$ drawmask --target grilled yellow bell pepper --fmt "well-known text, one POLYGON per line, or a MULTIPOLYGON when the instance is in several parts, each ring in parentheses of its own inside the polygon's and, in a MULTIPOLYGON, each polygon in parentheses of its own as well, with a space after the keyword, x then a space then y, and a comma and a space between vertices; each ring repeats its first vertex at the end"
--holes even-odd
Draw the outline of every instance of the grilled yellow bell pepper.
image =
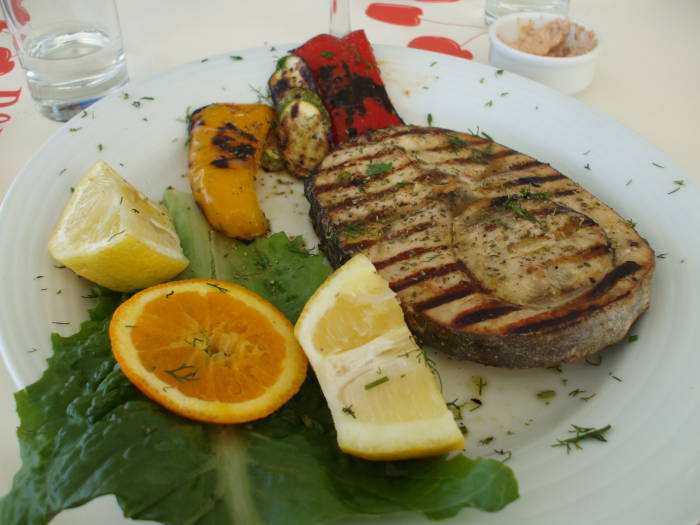
POLYGON ((189 179, 195 200, 202 209, 211 226, 231 237, 248 240, 267 234, 270 225, 259 204, 255 189, 255 180, 267 136, 275 117, 274 108, 260 104, 227 104, 219 103, 206 106, 192 113, 189 124, 189 179))

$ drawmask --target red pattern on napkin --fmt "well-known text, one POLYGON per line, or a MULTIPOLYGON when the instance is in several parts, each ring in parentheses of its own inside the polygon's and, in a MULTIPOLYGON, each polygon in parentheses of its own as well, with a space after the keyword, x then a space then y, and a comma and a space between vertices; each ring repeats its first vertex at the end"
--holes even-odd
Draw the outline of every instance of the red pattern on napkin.
POLYGON ((23 0, 11 0, 11 4, 12 8, 15 18, 20 25, 24 25, 30 21, 30 15, 28 11, 22 5, 23 0))
MULTIPOLYGON (((11 50, 6 47, 0 46, 0 76, 3 76, 13 71, 16 64, 11 50)), ((22 87, 14 90, 0 90, 0 108, 8 108, 16 104, 20 98, 22 87)), ((12 6, 14 10, 17 6, 20 10, 19 12, 25 24, 29 19, 29 15, 21 5, 21 0, 12 0, 12 6)), ((4 124, 10 121, 13 117, 3 109, 0 112, 0 124, 4 124)), ((6 21, 0 19, 0 34, 9 34, 6 21)), ((4 128, 0 126, 0 133, 4 128)))
POLYGON ((459 44, 450 38, 434 36, 423 36, 412 39, 409 43, 407 47, 437 52, 467 59, 473 59, 473 55, 469 50, 460 48, 459 44))
POLYGON ((15 63, 12 59, 12 54, 10 49, 4 47, 0 47, 0 76, 8 73, 12 71, 15 67, 15 63))
MULTIPOLYGON (((440 18, 435 10, 431 11, 431 18, 425 18, 423 9, 414 6, 399 4, 373 2, 366 8, 365 13, 368 18, 381 22, 394 25, 410 27, 417 27, 423 24, 443 26, 454 26, 473 29, 482 30, 483 26, 456 23, 452 20, 444 20, 440 18)), ((481 32, 460 44, 450 37, 435 35, 424 35, 415 37, 408 42, 407 47, 420 49, 442 53, 466 59, 473 59, 474 55, 470 50, 462 48, 467 43, 486 33, 481 32)), ((461 0, 416 0, 426 3, 451 3, 457 2, 461 0)))
POLYGON ((420 25, 423 12, 420 8, 404 5, 380 3, 372 3, 367 8, 365 12, 367 16, 376 20, 390 24, 406 26, 416 26, 420 25))

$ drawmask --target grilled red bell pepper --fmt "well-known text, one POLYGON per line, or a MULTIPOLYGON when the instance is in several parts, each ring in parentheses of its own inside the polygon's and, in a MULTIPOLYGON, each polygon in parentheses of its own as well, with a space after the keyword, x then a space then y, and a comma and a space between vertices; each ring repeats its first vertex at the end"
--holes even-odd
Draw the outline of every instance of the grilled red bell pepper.
POLYGON ((316 36, 292 52, 304 60, 312 71, 318 86, 321 98, 331 116, 334 141, 339 144, 369 130, 379 129, 403 123, 393 106, 386 91, 370 44, 363 30, 359 30, 350 33, 342 38, 337 38, 327 34, 316 36))

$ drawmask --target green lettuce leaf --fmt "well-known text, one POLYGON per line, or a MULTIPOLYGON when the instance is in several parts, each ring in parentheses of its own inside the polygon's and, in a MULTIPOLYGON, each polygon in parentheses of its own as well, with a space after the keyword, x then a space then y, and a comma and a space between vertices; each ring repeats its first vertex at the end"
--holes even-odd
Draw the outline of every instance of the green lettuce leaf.
MULTIPOLYGON (((17 431, 23 464, 14 479, 12 490, 0 502, 0 522, 4 525, 46 525, 60 510, 77 506, 104 494, 115 494, 125 516, 176 525, 310 525, 330 522, 345 517, 372 517, 409 512, 422 512, 435 519, 447 518, 467 506, 494 512, 518 497, 517 484, 510 469, 499 461, 481 458, 474 461, 461 455, 400 462, 368 462, 344 454, 338 450, 332 419, 315 378, 310 374, 300 392, 287 404, 266 419, 243 425, 205 425, 176 416, 147 399, 127 380, 112 357, 108 336, 109 318, 122 296, 101 292, 89 320, 71 337, 52 336, 54 352, 41 379, 15 395, 21 424, 17 431)), ((294 320, 312 291, 330 273, 321 256, 305 254, 299 242, 278 234, 231 250, 231 276, 239 276, 237 282, 257 288, 294 320), (304 281, 280 278, 292 262, 304 281)), ((185 235, 185 250, 191 246, 185 235)))

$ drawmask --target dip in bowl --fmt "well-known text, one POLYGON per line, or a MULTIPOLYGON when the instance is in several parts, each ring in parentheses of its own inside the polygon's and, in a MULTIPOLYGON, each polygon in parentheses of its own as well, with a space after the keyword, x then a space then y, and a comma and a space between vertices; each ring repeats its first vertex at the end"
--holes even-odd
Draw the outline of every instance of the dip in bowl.
POLYGON ((511 14, 496 20, 489 29, 490 46, 489 59, 492 65, 530 78, 567 94, 574 94, 586 88, 593 80, 599 47, 598 36, 590 27, 558 15, 534 12, 511 14))

